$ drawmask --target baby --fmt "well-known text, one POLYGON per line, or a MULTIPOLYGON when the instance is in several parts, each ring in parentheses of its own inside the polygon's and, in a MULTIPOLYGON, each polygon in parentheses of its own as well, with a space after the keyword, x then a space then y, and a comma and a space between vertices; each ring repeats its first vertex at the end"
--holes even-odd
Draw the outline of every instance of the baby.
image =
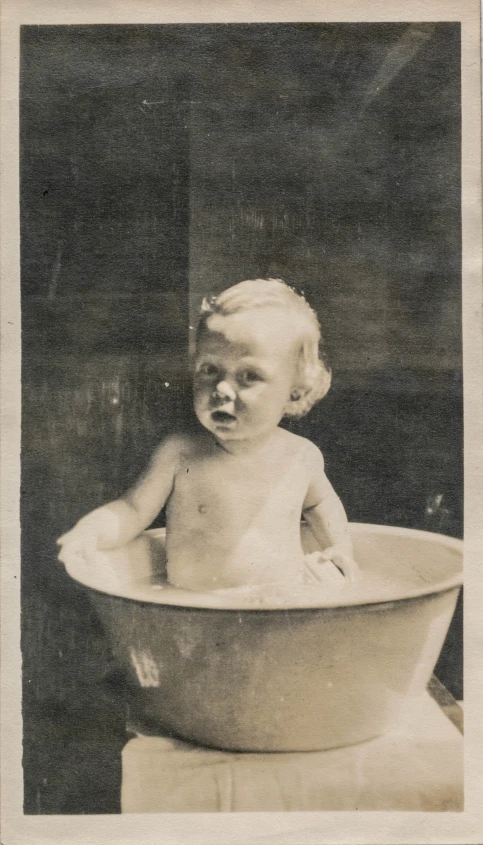
POLYGON ((289 587, 311 580, 322 580, 325 566, 353 581, 357 575, 345 510, 325 474, 322 453, 309 441, 278 426, 283 416, 302 416, 329 391, 330 372, 319 358, 320 331, 316 315, 305 300, 280 280, 245 280, 203 304, 197 333, 194 366, 194 409, 201 427, 194 433, 180 433, 166 439, 157 449, 145 474, 123 497, 84 516, 71 531, 59 538, 61 560, 66 563, 71 555, 85 555, 126 544, 151 524, 165 504, 167 516, 166 543, 168 581, 175 586, 196 591, 283 584, 289 587), (305 556, 301 544, 300 522, 302 514, 323 552, 305 556))

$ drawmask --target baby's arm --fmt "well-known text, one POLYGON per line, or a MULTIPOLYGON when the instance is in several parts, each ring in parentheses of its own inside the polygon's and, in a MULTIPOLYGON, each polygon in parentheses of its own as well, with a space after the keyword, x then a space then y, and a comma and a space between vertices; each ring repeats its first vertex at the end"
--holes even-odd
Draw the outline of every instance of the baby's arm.
POLYGON ((341 501, 329 481, 325 473, 322 454, 314 445, 310 443, 310 480, 303 507, 303 515, 309 527, 323 550, 321 557, 325 560, 331 560, 349 580, 356 580, 358 568, 353 556, 353 549, 347 517, 341 501))
POLYGON ((181 449, 181 438, 172 437, 163 442, 154 455, 146 472, 133 487, 119 499, 94 510, 81 519, 71 530, 59 538, 57 542, 62 547, 58 558, 65 563, 70 556, 78 554, 88 554, 100 549, 114 548, 129 542, 151 524, 168 499, 172 489, 181 449))

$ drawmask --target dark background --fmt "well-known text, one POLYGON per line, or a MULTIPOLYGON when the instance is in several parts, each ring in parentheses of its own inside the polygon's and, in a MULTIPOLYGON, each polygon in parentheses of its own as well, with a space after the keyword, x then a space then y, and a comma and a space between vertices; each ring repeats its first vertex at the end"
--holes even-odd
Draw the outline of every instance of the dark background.
MULTIPOLYGON (((363 24, 23 27, 21 57, 21 252, 23 328, 22 615, 25 813, 102 813, 119 812, 120 758, 128 712, 123 685, 88 599, 56 562, 55 539, 87 511, 120 494, 138 474, 159 439, 191 415, 188 364, 189 332, 202 296, 249 277, 276 275, 303 290, 320 315, 335 379, 328 397, 293 427, 323 448, 329 475, 352 520, 411 526, 462 537, 462 469, 459 28, 457 24, 363 24)), ((462 698, 461 613, 460 605, 436 671, 455 697, 462 698)))

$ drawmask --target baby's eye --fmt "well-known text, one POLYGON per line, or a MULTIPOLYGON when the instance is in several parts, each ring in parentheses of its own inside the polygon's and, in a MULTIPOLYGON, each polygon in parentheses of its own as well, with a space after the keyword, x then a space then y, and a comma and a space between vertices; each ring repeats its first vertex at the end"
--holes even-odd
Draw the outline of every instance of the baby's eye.
POLYGON ((198 366, 196 370, 196 374, 204 378, 210 378, 216 376, 219 372, 218 368, 215 364, 208 362, 204 362, 198 366))
POLYGON ((239 379, 240 383, 245 385, 249 385, 262 380, 261 374, 254 370, 246 370, 241 373, 239 379))

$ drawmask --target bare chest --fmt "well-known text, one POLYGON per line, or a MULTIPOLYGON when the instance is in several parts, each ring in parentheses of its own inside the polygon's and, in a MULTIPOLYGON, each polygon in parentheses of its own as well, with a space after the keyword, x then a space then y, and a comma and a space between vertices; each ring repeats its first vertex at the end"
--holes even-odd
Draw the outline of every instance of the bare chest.
POLYGON ((219 524, 229 525, 232 521, 255 519, 261 514, 276 510, 279 516, 283 513, 288 516, 294 514, 299 518, 308 483, 307 472, 303 464, 294 457, 286 462, 279 456, 258 461, 230 459, 222 457, 217 459, 195 461, 180 468, 176 476, 173 492, 168 508, 173 516, 177 514, 190 524, 214 520, 219 524))

